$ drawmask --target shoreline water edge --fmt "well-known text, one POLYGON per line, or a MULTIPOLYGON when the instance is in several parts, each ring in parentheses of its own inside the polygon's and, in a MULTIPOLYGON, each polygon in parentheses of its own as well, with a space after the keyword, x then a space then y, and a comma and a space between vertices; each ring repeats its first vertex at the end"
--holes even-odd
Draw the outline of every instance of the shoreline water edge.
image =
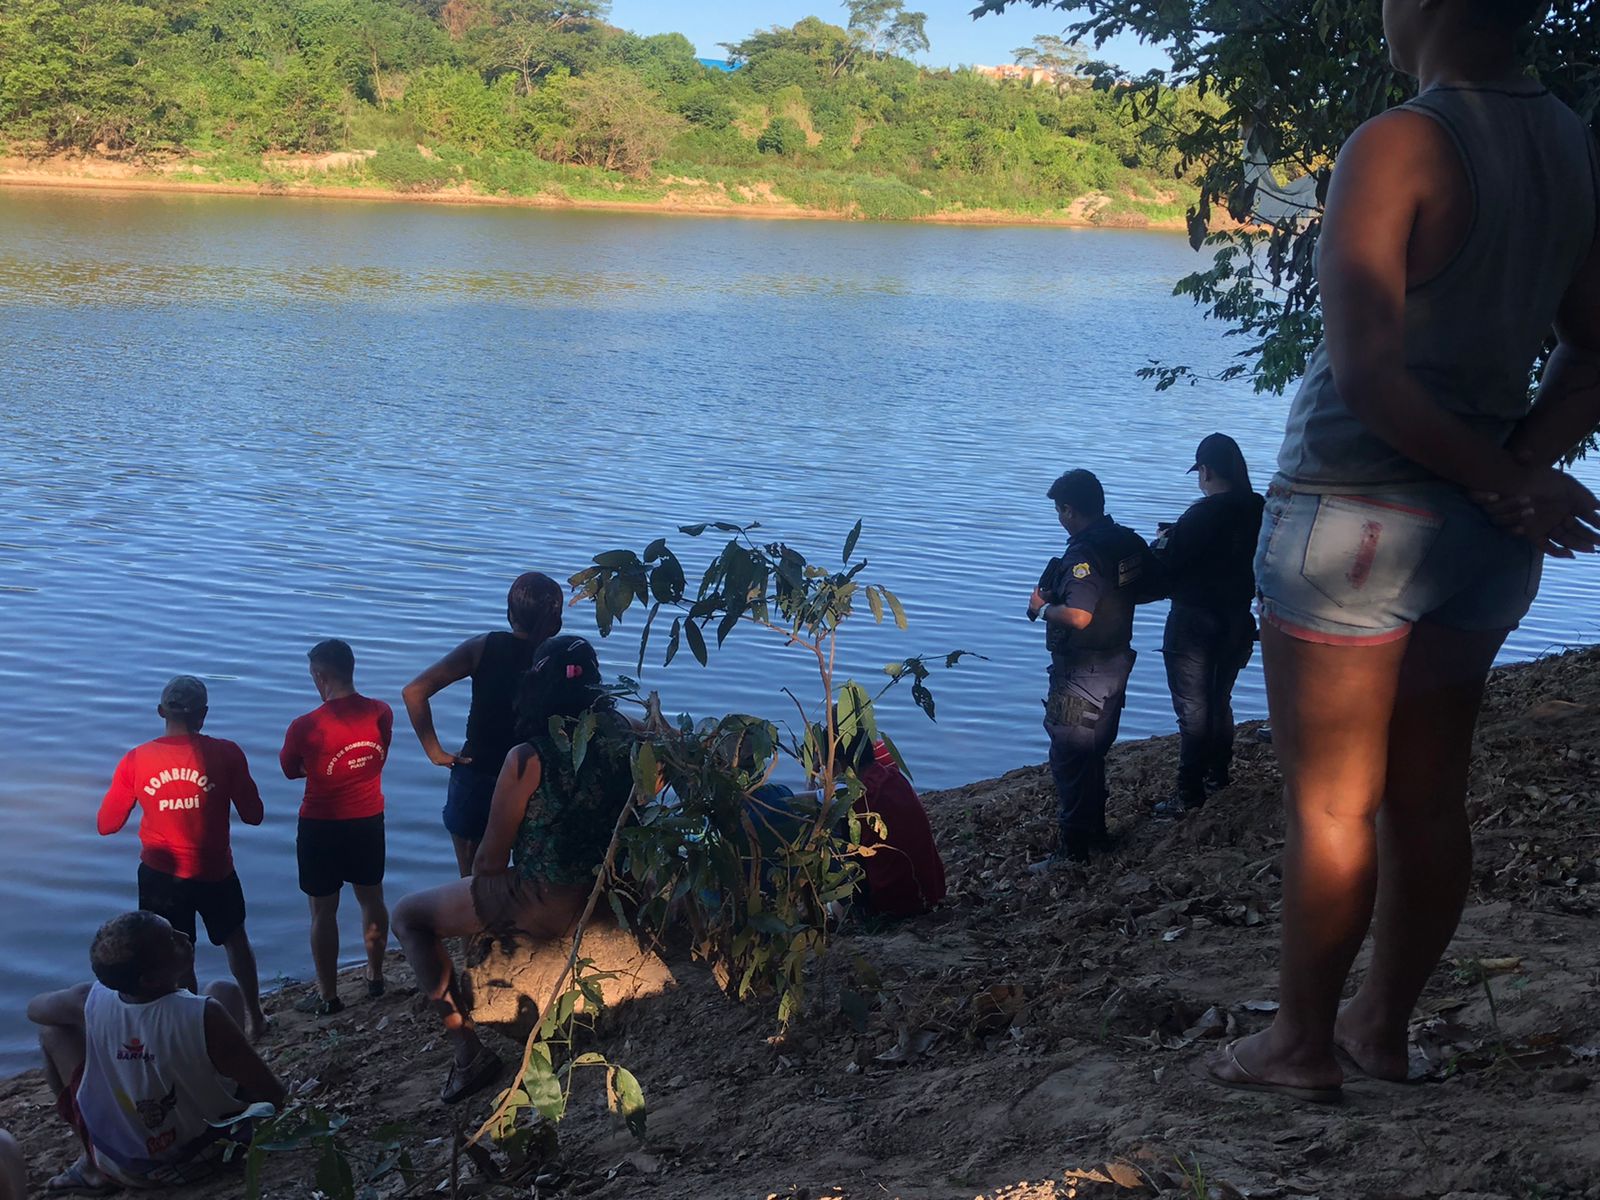
POLYGON ((1059 213, 1035 214, 994 209, 958 209, 898 218, 871 217, 855 212, 802 206, 768 192, 735 202, 722 193, 692 187, 669 191, 654 200, 612 200, 591 196, 574 197, 546 191, 528 195, 487 194, 459 184, 431 191, 394 189, 364 184, 338 185, 314 182, 308 173, 289 182, 174 179, 158 170, 145 171, 115 160, 75 160, 70 170, 57 163, 35 166, 32 159, 0 157, 0 189, 110 193, 181 194, 384 202, 457 206, 508 207, 561 211, 759 219, 989 226, 1045 227, 1179 233, 1187 231, 1185 221, 1124 212, 1107 213, 1110 198, 1096 193, 1080 198, 1059 213))

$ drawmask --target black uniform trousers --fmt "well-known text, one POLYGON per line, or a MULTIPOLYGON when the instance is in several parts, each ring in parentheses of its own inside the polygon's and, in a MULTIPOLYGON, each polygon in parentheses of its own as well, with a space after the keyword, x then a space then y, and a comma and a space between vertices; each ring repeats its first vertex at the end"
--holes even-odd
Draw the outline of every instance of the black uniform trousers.
POLYGON ((1050 694, 1045 703, 1045 727, 1050 739, 1050 765, 1057 792, 1061 853, 1072 855, 1084 854, 1106 838, 1105 810, 1107 797, 1105 758, 1117 735, 1129 678, 1136 655, 1131 649, 1057 657, 1050 670, 1050 694))
POLYGON ((1178 794, 1186 805, 1197 806, 1204 802, 1206 781, 1218 786, 1227 780, 1233 752, 1235 726, 1231 697, 1237 677, 1250 658, 1256 628, 1248 610, 1228 613, 1174 603, 1168 617, 1163 638, 1163 651, 1168 681, 1180 736, 1178 794))

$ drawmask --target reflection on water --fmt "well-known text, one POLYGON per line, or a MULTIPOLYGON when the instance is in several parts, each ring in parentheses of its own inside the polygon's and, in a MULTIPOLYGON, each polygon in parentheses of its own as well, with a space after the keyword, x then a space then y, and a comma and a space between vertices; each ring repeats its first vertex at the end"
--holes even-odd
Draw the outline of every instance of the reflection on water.
MULTIPOLYGON (((8 823, 0 902, 14 917, 0 934, 0 1066, 24 1061, 23 997, 85 973, 87 936, 102 917, 134 901, 135 836, 97 839, 92 815, 120 753, 159 731, 153 706, 167 676, 190 670, 212 685, 210 731, 244 745, 268 803, 267 824, 234 835, 265 977, 309 972, 292 848, 298 789, 277 776, 275 754, 287 722, 313 705, 303 651, 327 635, 355 645, 360 686, 397 706, 400 685, 464 636, 499 625, 508 580, 531 567, 565 578, 601 549, 643 544, 692 520, 754 520, 815 557, 834 557, 858 515, 870 572, 906 602, 910 633, 870 627, 846 633, 847 669, 867 678, 908 654, 963 648, 987 655, 936 679, 937 725, 898 699, 889 726, 924 787, 956 784, 1041 760, 1042 645, 1023 608, 1043 561, 1065 541, 1042 491, 1069 464, 1101 474, 1116 517, 1149 533, 1195 498, 1188 454, 1212 428, 1234 433, 1265 483, 1284 403, 1215 383, 1154 394, 1132 372, 1157 356, 1215 374, 1233 351, 1169 286, 1197 261, 1181 238, 1143 234, 699 220, 200 197, 0 195, 0 481, 6 501, 0 539, 0 714, 11 737, 0 802, 8 823)), ((644 678, 674 708, 787 715, 784 685, 806 694, 805 664, 770 640, 742 629, 704 671, 685 655, 666 673, 648 661, 644 678)), ((437 817, 445 782, 402 729, 387 771, 391 891, 449 876, 454 863, 437 817)), ((1537 610, 1506 651, 1517 658, 1593 637, 1594 564, 1551 564, 1537 610)), ((1161 606, 1141 613, 1126 736, 1167 733, 1173 722, 1157 655, 1161 606)), ((634 672, 638 621, 599 647, 609 672, 634 672)), ((460 733, 465 697, 447 692, 437 704, 441 729, 460 733)), ((1240 715, 1262 714, 1259 671, 1240 681, 1240 715)), ((716 548, 674 539, 690 570, 716 548)))

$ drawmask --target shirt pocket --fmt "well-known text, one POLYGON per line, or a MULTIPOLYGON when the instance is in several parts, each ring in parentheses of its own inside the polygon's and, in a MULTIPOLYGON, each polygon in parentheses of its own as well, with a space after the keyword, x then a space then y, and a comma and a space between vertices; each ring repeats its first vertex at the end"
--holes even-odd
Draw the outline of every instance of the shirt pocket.
POLYGON ((1410 587, 1443 527, 1443 517, 1430 509, 1361 495, 1320 495, 1307 541, 1302 568, 1303 579, 1340 608, 1391 604, 1410 587))

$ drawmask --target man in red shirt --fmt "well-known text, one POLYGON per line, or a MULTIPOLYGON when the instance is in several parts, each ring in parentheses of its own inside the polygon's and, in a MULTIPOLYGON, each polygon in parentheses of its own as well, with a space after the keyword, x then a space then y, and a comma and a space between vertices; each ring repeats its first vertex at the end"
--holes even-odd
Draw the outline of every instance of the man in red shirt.
POLYGON ((350 882, 361 910, 368 964, 366 980, 369 997, 384 993, 383 959, 389 936, 389 918, 382 891, 386 852, 381 774, 392 739, 393 715, 389 704, 359 695, 353 682, 355 660, 351 647, 342 640, 328 639, 308 651, 310 677, 324 704, 289 725, 279 759, 286 778, 306 780, 296 841, 300 888, 309 898, 311 914, 311 951, 317 979, 317 993, 298 1002, 296 1010, 328 1016, 344 1009, 337 995, 338 930, 337 911, 343 883, 350 882))
MULTIPOLYGON (((167 726, 165 735, 129 751, 119 763, 97 817, 98 832, 105 837, 121 830, 137 804, 140 808, 141 861, 138 873, 139 906, 165 918, 174 928, 194 941, 197 915, 203 920, 211 944, 223 947, 231 970, 243 994, 250 1037, 257 1040, 268 1024, 260 1006, 257 964, 245 930, 245 903, 230 849, 230 803, 247 825, 260 825, 265 812, 242 749, 233 742, 200 734, 208 709, 207 689, 200 679, 182 674, 167 682, 156 710, 167 726)), ((192 969, 187 987, 196 990, 192 969)))

